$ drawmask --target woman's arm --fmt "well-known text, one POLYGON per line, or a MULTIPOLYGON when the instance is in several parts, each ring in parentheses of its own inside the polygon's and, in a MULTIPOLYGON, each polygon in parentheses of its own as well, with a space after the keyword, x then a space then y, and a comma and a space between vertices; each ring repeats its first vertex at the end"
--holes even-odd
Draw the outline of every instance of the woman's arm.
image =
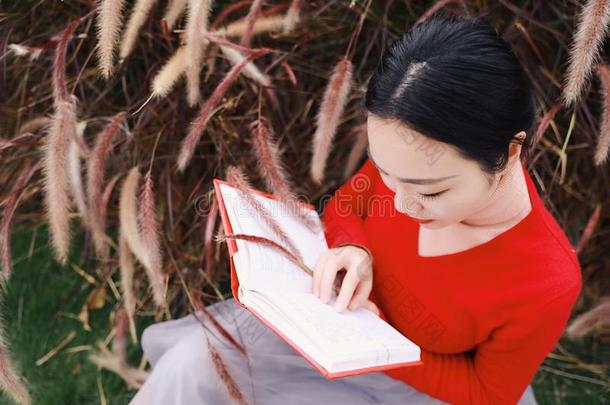
MULTIPOLYGON (((378 171, 368 158, 359 169, 335 192, 326 205, 322 217, 322 221, 324 225, 326 238, 329 248, 334 248, 345 245, 353 245, 365 249, 373 260, 368 239, 365 232, 363 222, 368 213, 367 208, 370 206, 378 171)), ((380 317, 385 321, 389 322, 376 301, 373 290, 368 298, 376 305, 380 317)))
POLYGON ((422 366, 399 369, 396 373, 388 372, 392 377, 401 379, 417 389, 443 401, 453 404, 516 404, 530 383, 539 367, 555 346, 565 329, 574 304, 582 288, 578 285, 538 308, 528 308, 528 312, 520 314, 494 330, 487 341, 480 344, 473 353, 455 354, 440 354, 422 350, 422 366))
POLYGON ((373 191, 377 171, 368 158, 357 172, 352 175, 331 197, 325 207, 322 216, 322 221, 324 225, 326 238, 329 248, 334 248, 345 245, 354 245, 365 249, 372 258, 369 242, 364 230, 363 222, 367 215, 367 211, 373 191))

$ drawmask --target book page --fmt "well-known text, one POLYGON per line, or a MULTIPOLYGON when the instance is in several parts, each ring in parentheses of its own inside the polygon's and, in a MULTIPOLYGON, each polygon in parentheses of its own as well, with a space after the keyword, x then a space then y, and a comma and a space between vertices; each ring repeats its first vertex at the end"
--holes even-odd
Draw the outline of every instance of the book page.
MULTIPOLYGON (((240 263, 248 263, 247 275, 242 278, 243 271, 237 272, 241 282, 247 289, 269 289, 280 288, 284 290, 296 292, 312 292, 312 277, 277 250, 251 241, 236 239, 238 251, 247 250, 247 259, 242 256, 240 263)), ((252 195, 267 209, 282 229, 291 239, 303 257, 304 263, 312 269, 321 253, 328 248, 324 233, 321 228, 316 234, 309 229, 291 212, 292 209, 280 201, 254 194, 252 195)), ((234 233, 242 233, 265 237, 285 247, 281 239, 267 224, 259 214, 255 212, 239 190, 221 183, 220 187, 234 233)), ((306 213, 316 222, 321 225, 319 216, 315 210, 306 209, 306 213)))
POLYGON ((255 295, 249 295, 249 304, 278 323, 276 326, 303 347, 314 347, 320 363, 332 370, 356 368, 420 360, 420 350, 418 346, 372 312, 362 308, 338 313, 333 308, 334 298, 326 305, 312 294, 307 293, 299 294, 276 291, 257 291, 255 295))

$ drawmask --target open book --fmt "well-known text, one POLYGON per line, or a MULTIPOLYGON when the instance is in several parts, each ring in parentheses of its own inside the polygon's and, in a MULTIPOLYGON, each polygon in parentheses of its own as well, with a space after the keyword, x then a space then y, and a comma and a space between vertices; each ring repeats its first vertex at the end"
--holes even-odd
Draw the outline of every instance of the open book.
MULTIPOLYGON (((332 306, 338 297, 333 290, 330 302, 324 303, 313 294, 313 278, 285 256, 274 249, 249 240, 226 238, 230 257, 232 293, 237 302, 280 336, 328 379, 332 379, 369 372, 422 364, 419 347, 374 313, 364 308, 354 310, 346 309, 339 314, 332 306)), ((318 215, 313 205, 301 202, 305 212, 320 226, 320 231, 315 233, 302 223, 291 208, 277 199, 274 195, 258 190, 251 190, 251 194, 264 205, 301 252, 304 263, 312 269, 321 253, 329 248, 318 215)), ((213 182, 225 233, 242 233, 265 237, 283 245, 280 239, 253 210, 239 189, 227 181, 215 178, 213 182)))

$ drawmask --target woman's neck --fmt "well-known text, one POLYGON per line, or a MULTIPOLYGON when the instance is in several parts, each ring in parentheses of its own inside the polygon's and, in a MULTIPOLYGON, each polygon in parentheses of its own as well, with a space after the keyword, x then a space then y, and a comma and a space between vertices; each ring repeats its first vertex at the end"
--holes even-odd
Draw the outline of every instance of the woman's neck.
POLYGON ((461 222, 461 225, 476 229, 505 227, 505 226, 517 223, 522 219, 530 212, 532 207, 523 170, 521 164, 517 161, 511 166, 498 182, 497 187, 490 197, 489 201, 474 215, 461 222))
POLYGON ((520 163, 516 162, 503 176, 498 182, 488 201, 476 214, 461 222, 441 229, 427 229, 420 226, 419 239, 419 255, 424 256, 436 256, 460 252, 475 247, 488 241, 511 228, 528 215, 532 208, 524 174, 520 163))

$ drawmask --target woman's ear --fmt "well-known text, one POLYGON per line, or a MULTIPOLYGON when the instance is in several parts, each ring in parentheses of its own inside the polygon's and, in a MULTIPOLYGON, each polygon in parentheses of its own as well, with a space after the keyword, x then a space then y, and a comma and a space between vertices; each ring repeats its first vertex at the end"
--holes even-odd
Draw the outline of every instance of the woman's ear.
POLYGON ((522 143, 526 140, 526 135, 525 131, 521 131, 513 137, 509 143, 508 148, 507 161, 504 169, 497 173, 498 178, 502 178, 506 173, 512 169, 514 165, 520 161, 520 156, 522 147, 522 143))
POLYGON ((525 131, 521 131, 515 135, 509 144, 508 148, 507 166, 512 166, 515 162, 515 160, 519 160, 521 154, 522 146, 526 139, 526 135, 525 131))

